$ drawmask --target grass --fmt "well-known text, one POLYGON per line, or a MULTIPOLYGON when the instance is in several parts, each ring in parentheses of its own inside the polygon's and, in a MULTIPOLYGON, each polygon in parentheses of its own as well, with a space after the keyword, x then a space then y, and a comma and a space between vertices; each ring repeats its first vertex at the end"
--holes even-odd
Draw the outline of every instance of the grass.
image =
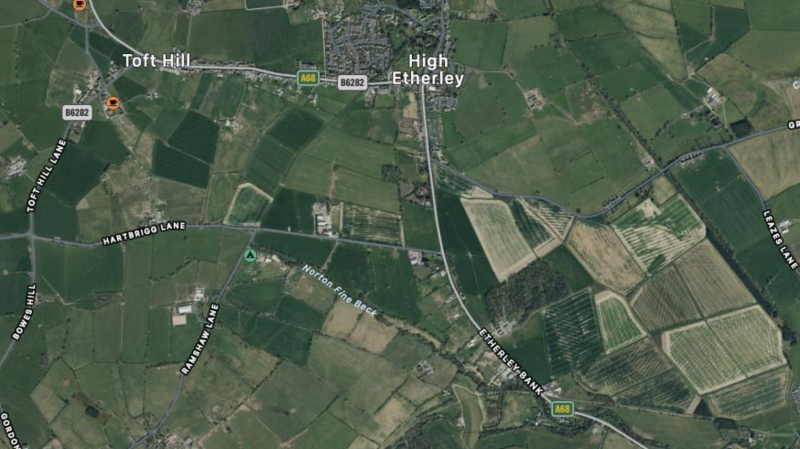
POLYGON ((358 240, 377 241, 400 244, 402 234, 400 217, 396 215, 387 213, 379 210, 359 206, 343 204, 342 206, 343 222, 341 231, 343 236, 353 238, 358 240))
POLYGON ((624 27, 618 18, 605 9, 598 7, 576 9, 562 14, 557 15, 557 24, 559 29, 567 40, 572 41, 624 32, 624 27))
POLYGON ((164 144, 160 141, 157 141, 153 150, 153 172, 155 175, 200 188, 207 188, 210 174, 210 166, 203 162, 164 144))
POLYGON ((780 331, 771 319, 760 306, 752 306, 752 307, 710 319, 708 325, 722 342, 739 367, 741 367, 747 375, 751 376, 777 366, 783 365, 786 361, 782 351, 782 340, 780 331))
POLYGON ((717 415, 739 420, 761 414, 780 407, 786 404, 787 394, 789 386, 788 371, 784 369, 778 369, 750 379, 715 393, 709 396, 709 403, 717 415))
POLYGON ((407 246, 428 249, 433 249, 438 248, 438 244, 435 231, 435 223, 432 211, 416 204, 408 203, 402 203, 402 217, 403 232, 407 246))
POLYGON ((121 140, 113 124, 109 122, 91 121, 85 127, 81 135, 81 146, 92 152, 107 163, 119 165, 125 160, 128 154, 128 150, 121 140))
POLYGON ((502 282, 515 272, 522 268, 536 257, 517 227, 514 218, 508 205, 500 201, 488 200, 472 200, 460 199, 464 208, 498 279, 502 282))
POLYGON ((677 412, 685 412, 692 403, 695 397, 695 392, 684 380, 676 369, 672 368, 655 376, 616 395, 615 400, 624 405, 634 405, 664 409, 677 412))
POLYGON ((650 273, 654 273, 704 238, 705 234, 705 227, 700 219, 681 196, 677 195, 658 206, 648 199, 613 223, 613 226, 626 245, 632 252, 643 269, 650 273))
POLYGON ((317 336, 313 341, 309 363, 309 370, 317 375, 336 392, 346 398, 353 405, 368 413, 374 413, 403 382, 407 375, 399 370, 394 365, 379 357, 363 351, 358 350, 347 344, 327 337, 317 336))
POLYGON ((316 202, 316 198, 312 195, 287 189, 281 189, 277 194, 274 199, 261 222, 262 226, 277 229, 309 233, 314 232, 314 218, 312 212, 312 206, 316 202))
POLYGON ((684 111, 680 104, 670 93, 667 89, 662 86, 657 86, 638 94, 622 102, 622 106, 623 110, 643 136, 648 139, 653 139, 668 121, 677 120, 684 111))
POLYGON ((226 296, 226 300, 240 307, 246 308, 256 312, 265 313, 274 313, 281 299, 284 283, 282 278, 280 278, 245 284, 236 285, 226 296))
POLYGON ((685 417, 670 416, 659 413, 651 413, 643 411, 619 409, 616 412, 637 434, 678 447, 689 449, 706 449, 714 447, 722 447, 724 443, 711 420, 685 417))
POLYGON ((171 146, 206 163, 210 164, 214 162, 217 140, 219 132, 219 128, 217 124, 208 118, 191 110, 183 119, 170 137, 168 143, 171 146))
POLYGON ((503 23, 488 23, 458 20, 454 20, 451 26, 451 34, 456 43, 456 49, 453 59, 459 63, 476 69, 491 70, 497 69, 503 59, 503 52, 509 27, 503 23))
POLYGON ((546 341, 551 370, 554 375, 564 374, 574 369, 579 369, 587 366, 603 353, 603 342, 595 316, 591 296, 588 291, 582 291, 546 309, 543 314, 544 318, 546 341))
POLYGON ((230 211, 225 219, 226 222, 234 224, 246 224, 259 223, 262 216, 267 208, 270 200, 254 187, 249 185, 244 185, 237 189, 230 211))
POLYGON ((578 222, 574 224, 567 242, 567 246, 590 274, 599 282, 621 292, 628 292, 643 279, 644 274, 612 228, 587 222, 578 222))
POLYGON ((596 304, 600 321, 604 344, 607 351, 612 351, 643 335, 642 331, 633 320, 629 312, 625 303, 619 298, 612 296, 596 304))
POLYGON ((652 342, 647 339, 642 339, 597 360, 583 369, 581 375, 593 390, 606 395, 613 395, 668 370, 670 366, 662 357, 656 349, 652 342))
POLYGON ((700 318, 700 313, 684 280, 674 266, 669 266, 645 283, 634 298, 632 305, 637 314, 649 330, 657 330, 692 321, 700 318))
POLYGON ((290 258, 302 263, 307 263, 317 267, 323 266, 333 248, 334 244, 329 241, 321 240, 300 236, 267 233, 258 233, 254 241, 255 245, 272 249, 290 258))
POLYGON ((370 253, 375 290, 368 297, 378 308, 384 312, 401 318, 413 323, 417 322, 423 317, 418 305, 420 295, 408 255, 405 251, 392 250, 375 248, 370 253))
POLYGON ((529 373, 533 378, 545 382, 550 378, 550 372, 547 360, 547 349, 545 340, 543 319, 540 314, 532 314, 525 323, 508 337, 508 342, 504 345, 510 353, 525 371, 529 373))
POLYGON ((468 447, 473 447, 478 440, 484 418, 483 410, 481 406, 481 400, 479 395, 460 385, 454 383, 453 390, 458 398, 461 408, 464 424, 463 439, 468 447))
POLYGON ((745 378, 744 374, 727 352, 723 344, 706 323, 702 322, 697 324, 674 330, 664 334, 665 344, 665 351, 672 359, 687 378, 700 393, 705 393, 736 382, 745 378))

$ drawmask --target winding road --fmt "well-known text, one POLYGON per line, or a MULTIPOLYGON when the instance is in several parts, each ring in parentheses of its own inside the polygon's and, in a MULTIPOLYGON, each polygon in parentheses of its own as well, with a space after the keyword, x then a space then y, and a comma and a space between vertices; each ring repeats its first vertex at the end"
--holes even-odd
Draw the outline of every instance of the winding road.
MULTIPOLYGON (((461 308, 477 331, 482 328, 470 313, 457 287, 449 265, 443 242, 435 188, 434 165, 492 193, 497 197, 530 199, 543 201, 558 207, 578 218, 591 218, 603 215, 649 184, 679 163, 689 158, 721 148, 727 150, 727 146, 786 129, 782 126, 769 129, 723 144, 688 152, 671 162, 597 212, 589 214, 581 214, 568 208, 551 198, 544 196, 499 191, 476 180, 441 161, 433 159, 431 154, 426 107, 425 89, 422 85, 419 92, 422 120, 423 138, 439 251, 351 239, 319 236, 263 227, 247 227, 219 224, 199 224, 186 226, 191 229, 213 228, 238 230, 251 233, 248 246, 258 232, 266 232, 299 236, 322 240, 331 240, 355 244, 402 250, 410 250, 441 255, 449 284, 461 308)), ((88 248, 101 246, 101 242, 85 243, 37 236, 34 231, 34 214, 30 214, 28 232, 19 234, 0 236, 0 240, 26 238, 30 240, 32 265, 31 284, 37 277, 35 241, 43 241, 88 248)), ((85 29, 88 51, 88 32, 98 27, 102 28, 112 39, 135 54, 141 56, 142 52, 125 42, 108 29, 99 16, 92 0, 88 0, 96 25, 92 26, 82 23, 54 8, 44 0, 36 0, 54 13, 85 29)), ((252 72, 284 79, 295 79, 296 74, 277 72, 250 66, 194 64, 185 69, 252 72)), ((132 449, 144 443, 161 429, 175 406, 181 394, 185 376, 181 374, 174 396, 167 412, 154 427, 132 445, 132 449)), ((582 411, 576 411, 576 415, 593 421, 617 433, 640 449, 649 449, 626 433, 605 420, 582 411)), ((100 75, 102 88, 85 103, 90 104, 104 93, 105 89, 126 73, 128 69, 124 69, 107 81, 100 75)), ((441 51, 446 39, 445 4, 443 0, 441 22, 442 31, 437 48, 437 53, 441 51)), ((223 296, 241 263, 241 257, 231 271, 217 298, 223 296)), ((12 341, 0 359, 1 368, 14 350, 16 342, 12 341)), ((370 86, 391 85, 391 81, 369 81, 370 86)), ((323 83, 336 83, 336 79, 322 78, 323 83)), ((64 134, 66 139, 72 126, 68 124, 64 134)), ((545 395, 541 396, 548 404, 552 400, 545 395)))

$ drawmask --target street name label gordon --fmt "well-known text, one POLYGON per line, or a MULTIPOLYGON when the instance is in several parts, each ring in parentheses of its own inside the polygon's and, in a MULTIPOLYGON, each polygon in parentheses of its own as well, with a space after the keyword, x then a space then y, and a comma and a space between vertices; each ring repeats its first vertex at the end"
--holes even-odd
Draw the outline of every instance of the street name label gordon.
POLYGON ((328 279, 323 273, 317 271, 307 264, 305 264, 302 269, 306 274, 313 277, 326 286, 334 290, 338 298, 369 314, 375 318, 380 311, 369 306, 360 299, 355 299, 347 294, 346 290, 339 286, 334 287, 333 282, 328 279))
POLYGON ((367 90, 369 85, 368 78, 366 75, 339 75, 337 78, 337 86, 339 90, 346 91, 363 91, 367 90))

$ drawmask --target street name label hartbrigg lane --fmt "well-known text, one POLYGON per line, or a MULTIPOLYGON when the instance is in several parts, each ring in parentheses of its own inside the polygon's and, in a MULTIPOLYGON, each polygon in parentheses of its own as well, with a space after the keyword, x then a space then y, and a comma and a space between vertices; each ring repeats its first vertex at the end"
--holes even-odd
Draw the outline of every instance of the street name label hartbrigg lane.
POLYGON ((29 285, 26 293, 25 308, 18 324, 11 335, 11 338, 16 341, 19 341, 25 330, 28 326, 33 316, 33 308, 35 304, 37 287, 36 284, 29 285))
POLYGON ((160 232, 176 231, 177 230, 182 231, 186 230, 187 225, 185 221, 168 221, 166 222, 143 227, 103 237, 101 241, 103 246, 107 246, 131 240, 156 234, 160 232))
POLYGON ((26 213, 31 213, 35 211, 35 206, 47 180, 53 171, 56 165, 60 159, 67 144, 67 141, 63 139, 58 139, 57 143, 51 156, 47 162, 49 163, 44 166, 35 181, 26 204, 26 213))
POLYGON ((183 375, 188 375, 196 364, 205 348, 210 337, 210 332, 214 327, 219 308, 218 303, 211 303, 208 315, 204 324, 202 331, 194 348, 187 360, 181 368, 180 371, 183 375))

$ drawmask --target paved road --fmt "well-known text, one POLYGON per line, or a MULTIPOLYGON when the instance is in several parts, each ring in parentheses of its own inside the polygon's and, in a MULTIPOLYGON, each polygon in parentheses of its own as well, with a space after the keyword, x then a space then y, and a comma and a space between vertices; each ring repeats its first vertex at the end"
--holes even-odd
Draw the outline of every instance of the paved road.
MULTIPOLYGON (((432 203, 439 246, 449 283, 463 311, 477 330, 482 328, 474 319, 463 301, 462 296, 456 287, 451 271, 447 262, 447 258, 442 237, 437 206, 435 190, 434 169, 430 149, 426 109, 425 92, 424 86, 420 87, 420 103, 423 124, 422 128, 423 132, 423 141, 425 148, 430 185, 432 203)), ((576 415, 589 419, 598 423, 617 433, 624 438, 641 449, 648 449, 648 448, 621 430, 610 423, 602 419, 581 411, 576 411, 576 415)), ((550 398, 543 394, 542 398, 548 403, 552 402, 550 398)))
MULTIPOLYGON (((602 210, 589 214, 583 214, 575 211, 549 197, 540 195, 531 195, 513 192, 506 192, 500 191, 477 180, 447 164, 438 160, 433 161, 436 165, 454 175, 472 184, 492 193, 497 197, 531 199, 545 202, 557 207, 578 218, 588 219, 602 216, 640 190, 681 162, 708 152, 720 149, 727 151, 727 147, 766 135, 785 130, 787 126, 779 126, 771 128, 725 143, 712 146, 698 150, 686 152, 672 161, 655 173, 607 205, 602 210)), ((731 156, 740 171, 758 193, 758 190, 733 157, 731 156)), ((762 206, 765 202, 761 198, 762 206)))
MULTIPOLYGON (((192 64, 187 69, 234 71, 253 72, 285 79, 296 79, 296 73, 284 73, 248 66, 226 65, 192 64)), ((135 55, 142 56, 144 53, 140 51, 117 36, 110 30, 105 25, 93 4, 93 0, 88 0, 89 6, 98 25, 114 40, 119 44, 131 51, 135 55)), ((370 81, 368 85, 375 86, 390 85, 391 83, 388 79, 384 81, 370 81)), ((336 84, 337 80, 334 78, 326 78, 322 77, 320 82, 330 84, 336 84)), ((160 62, 157 58, 155 63, 160 64, 160 62)), ((40 0, 44 5, 44 0, 40 0)))

